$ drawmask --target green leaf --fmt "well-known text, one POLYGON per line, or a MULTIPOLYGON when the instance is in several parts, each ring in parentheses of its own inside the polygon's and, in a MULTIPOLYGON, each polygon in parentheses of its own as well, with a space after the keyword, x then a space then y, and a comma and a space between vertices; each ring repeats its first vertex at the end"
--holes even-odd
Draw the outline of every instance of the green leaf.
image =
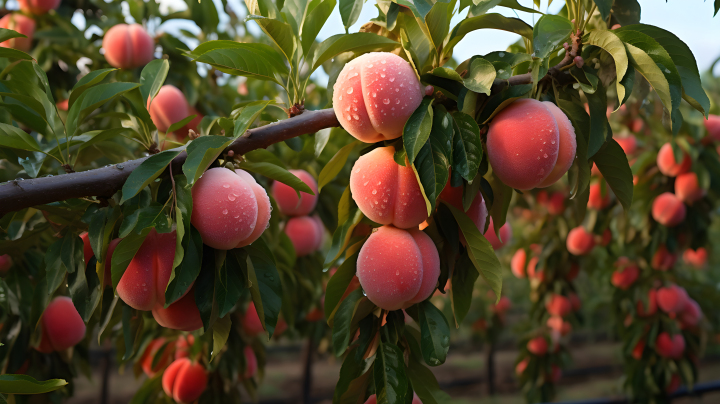
POLYGON ((395 345, 383 342, 378 345, 375 362, 373 366, 373 376, 378 404, 399 404, 404 403, 411 398, 407 376, 405 372, 404 356, 402 351, 395 345))
POLYGON ((122 197, 120 203, 121 204, 138 194, 141 190, 147 186, 158 177, 160 176, 173 159, 179 155, 181 151, 171 150, 167 150, 152 156, 141 163, 130 175, 124 184, 122 190, 122 197))
POLYGON ((38 152, 41 151, 40 147, 36 140, 30 135, 24 131, 14 126, 3 123, 0 123, 0 146, 18 149, 38 152))
POLYGON ((315 195, 312 189, 306 184, 292 173, 280 166, 267 162, 252 162, 244 161, 239 164, 239 168, 247 171, 251 171, 287 185, 295 189, 299 196, 299 192, 303 192, 311 195, 315 195))
POLYGON ((105 83, 96 85, 85 90, 70 107, 66 122, 66 132, 68 136, 74 136, 78 127, 90 113, 106 103, 139 87, 141 85, 133 83, 113 82, 111 83, 105 83))
POLYGON ((318 177, 318 189, 320 190, 334 179, 340 172, 345 167, 348 157, 359 143, 358 141, 354 141, 349 144, 341 148, 328 162, 321 171, 318 177))
POLYGON ((472 263, 494 292, 497 297, 501 296, 502 284, 502 269, 499 261, 491 245, 465 213, 458 209, 448 204, 446 204, 454 216, 456 221, 466 240, 467 246, 467 251, 472 263))
POLYGON ((203 260, 203 247, 201 235, 195 228, 191 226, 188 232, 182 240, 182 249, 184 252, 184 256, 179 266, 174 269, 165 291, 165 295, 166 307, 181 298, 197 278, 200 272, 203 260))
POLYGON ((596 5, 599 12, 603 21, 607 20, 608 16, 610 15, 612 6, 613 6, 614 0, 593 0, 596 5))
POLYGON ((515 85, 504 89, 499 93, 490 97, 487 103, 481 112, 477 120, 483 124, 485 124, 508 105, 517 99, 525 95, 532 90, 532 84, 526 84, 524 85, 515 85))
POLYGON ((123 303, 122 320, 123 339, 125 350, 122 359, 125 360, 131 359, 136 351, 140 342, 139 334, 142 332, 143 324, 143 317, 135 310, 123 303))
POLYGON ((452 283, 453 287, 450 289, 452 306, 455 319, 456 328, 458 328, 465 318, 470 309, 472 301, 472 295, 475 283, 479 275, 468 254, 462 254, 459 259, 452 274, 452 283))
POLYGON ((226 148, 232 143, 233 139, 222 136, 202 136, 189 144, 186 150, 188 156, 182 168, 183 172, 186 177, 189 185, 193 185, 211 164, 222 152, 226 148))
POLYGON ((483 154, 479 128, 476 122, 471 116, 461 112, 455 112, 452 114, 453 120, 453 153, 452 158, 453 168, 453 172, 456 172, 468 181, 472 181, 477 173, 483 154))
POLYGON ((247 19, 257 22, 260 27, 282 52, 287 60, 291 63, 297 47, 296 38, 292 28, 286 23, 279 20, 264 17, 262 16, 252 15, 247 17, 247 19))
POLYGON ((11 59, 28 60, 32 60, 33 58, 32 56, 22 51, 10 48, 0 48, 0 57, 11 59))
POLYGON ((419 323, 421 330, 421 346, 423 357, 426 363, 431 366, 437 366, 445 362, 449 348, 450 329, 447 320, 441 311, 428 300, 418 303, 419 323))
POLYGON ((157 95, 164 83, 170 68, 169 60, 165 59, 156 59, 147 64, 142 70, 140 78, 140 91, 146 105, 150 105, 155 96, 157 95))
POLYGON ((310 49, 314 43, 319 33, 334 9, 336 4, 336 0, 320 0, 319 4, 308 13, 302 28, 301 36, 301 44, 304 57, 305 56, 309 56, 310 49))
POLYGON ((349 353, 345 358, 340 369, 339 378, 334 391, 333 403, 350 403, 357 404, 362 403, 365 398, 367 387, 371 375, 370 368, 374 362, 374 357, 364 359, 359 353, 359 347, 353 347, 349 353))
POLYGON ((203 246, 203 252, 200 272, 192 288, 189 293, 193 293, 194 300, 200 314, 204 333, 208 333, 210 329, 217 320, 217 311, 214 310, 215 304, 215 290, 216 270, 218 265, 222 265, 226 252, 225 250, 214 250, 207 246, 203 246))
POLYGON ((559 48, 562 43, 568 38, 573 28, 573 24, 568 19, 558 15, 542 15, 533 28, 533 48, 535 57, 544 59, 551 55, 552 52, 559 48))
POLYGON ((628 160, 623 150, 617 142, 613 139, 609 139, 601 149, 596 154, 593 159, 598 168, 626 212, 629 211, 633 196, 633 184, 632 171, 629 166, 628 160))
POLYGON ((451 400, 450 396, 441 390, 439 385, 432 371, 426 367, 411 354, 406 372, 413 390, 418 396, 423 404, 449 404, 451 400))
POLYGON ((571 198, 575 198, 580 193, 584 191, 589 185, 591 173, 587 154, 590 125, 590 121, 587 113, 582 106, 574 102, 561 99, 556 99, 557 104, 570 120, 575 131, 577 144, 576 159, 573 164, 578 166, 578 174, 577 185, 571 189, 571 198))
POLYGON ((592 94, 586 94, 590 116, 589 136, 587 154, 587 158, 594 156, 612 134, 611 128, 608 122, 607 115, 607 103, 606 92, 600 83, 599 90, 592 94))
POLYGON ((132 398, 129 404, 148 404, 152 403, 156 400, 157 396, 162 390, 162 373, 160 373, 155 376, 146 380, 142 385, 135 393, 132 398))
POLYGON ((96 271, 96 259, 91 259, 86 268, 80 268, 76 271, 68 275, 68 287, 73 302, 76 309, 85 323, 89 321, 98 305, 102 296, 102 285, 96 271))
POLYGON ((430 203, 430 211, 434 210, 437 199, 444 188, 449 176, 449 170, 452 160, 452 143, 454 130, 451 115, 447 112, 443 106, 439 105, 434 110, 432 129, 428 140, 419 152, 414 164, 422 188, 425 195, 430 203))
POLYGON ((213 325, 212 329, 213 343, 213 347, 210 359, 210 363, 217 356, 225 345, 227 341, 232 327, 231 316, 226 316, 218 319, 213 325))
POLYGON ((600 30, 596 30, 591 32, 584 40, 585 44, 598 46, 607 52, 612 56, 615 63, 615 67, 617 79, 616 82, 618 98, 622 101, 626 98, 626 90, 621 81, 625 76, 627 71, 629 62, 627 52, 623 43, 613 31, 600 30))
POLYGON ((63 387, 68 384, 64 379, 52 379, 44 381, 39 381, 30 376, 24 375, 4 374, 6 375, 0 375, 0 393, 7 394, 41 394, 51 392, 63 387))
POLYGON ((325 316, 329 323, 330 323, 338 305, 356 273, 356 267, 358 252, 352 256, 345 260, 338 268, 333 276, 329 280, 326 287, 324 308, 325 316))
POLYGON ((114 250, 111 260, 111 272, 113 289, 117 288, 117 286, 125 271, 144 241, 151 229, 145 229, 139 234, 130 233, 128 236, 121 240, 114 250))
POLYGON ((4 42, 10 39, 17 38, 27 38, 27 36, 16 31, 11 29, 1 28, 0 29, 0 42, 4 42))
POLYGON ((167 217, 164 214, 164 206, 157 204, 152 204, 150 206, 136 210, 129 215, 128 214, 120 225, 118 237, 123 238, 132 232, 138 234, 143 230, 150 227, 155 228, 161 233, 166 233, 171 231, 171 227, 167 217))
POLYGON ((453 10, 455 6, 455 2, 449 2, 437 1, 432 7, 425 17, 426 24, 433 46, 436 50, 440 49, 449 31, 451 19, 453 14, 453 10))
POLYGON ((212 65, 222 72, 238 76, 244 76, 261 80, 273 81, 279 84, 283 84, 281 79, 276 75, 287 74, 287 68, 284 64, 283 59, 274 49, 268 45, 257 43, 238 43, 232 42, 232 47, 220 47, 228 44, 220 44, 215 48, 203 53, 198 56, 198 49, 196 48, 194 52, 196 62, 206 63, 212 65))
MULTIPOLYGON (((532 8, 526 7, 523 6, 518 3, 518 0, 501 0, 498 5, 501 6, 508 8, 526 12, 529 13, 543 14, 543 13, 539 11, 532 8)), ((549 4, 550 2, 551 4, 552 0, 550 0, 549 4)))
POLYGON ((491 13, 465 19, 456 25, 449 37, 449 41, 445 46, 443 52, 446 56, 450 56, 455 45, 463 39, 470 32, 480 29, 496 29, 516 33, 528 39, 532 40, 533 36, 533 28, 519 18, 509 18, 496 13, 491 13))
POLYGON ((247 254, 242 250, 238 249, 228 250, 225 262, 218 270, 218 278, 216 282, 216 300, 218 304, 218 317, 223 318, 233 308, 240 298, 244 290, 248 288, 247 279, 247 254))
POLYGON ((414 163, 416 157, 420 150, 429 138, 433 120, 433 116, 432 103, 433 99, 428 97, 423 99, 421 103, 408 119, 404 126, 403 135, 403 140, 404 148, 407 154, 408 159, 411 164, 414 163))
POLYGON ((496 76, 496 70, 492 63, 480 57, 474 57, 468 69, 468 73, 463 80, 465 87, 474 92, 490 95, 491 88, 496 76))
POLYGON ((247 263, 250 286, 250 291, 259 317, 264 327, 268 332, 270 338, 272 336, 279 317, 282 300, 283 291, 280 277, 277 270, 273 256, 268 247, 261 238, 257 240, 249 246, 244 247, 249 255, 247 263))
POLYGON ((354 228, 363 218, 364 216, 358 208, 355 212, 351 220, 347 220, 341 224, 339 224, 333 235, 331 246, 326 256, 324 266, 327 267, 337 260, 348 245, 354 228))
POLYGON ((350 27, 356 23, 361 13, 364 2, 364 0, 339 0, 339 10, 346 33, 347 33, 350 27))
POLYGON ((612 9, 612 15, 617 22, 623 26, 639 23, 641 18, 641 7, 638 0, 623 0, 619 1, 614 1, 612 9))
POLYGON ((254 101, 245 105, 235 119, 235 123, 233 137, 236 139, 244 134, 252 124, 261 114, 265 109, 269 105, 274 102, 271 100, 263 100, 259 101, 254 101))
POLYGON ((72 107, 80 95, 89 88, 94 86, 100 83, 112 72, 118 70, 113 68, 109 68, 107 69, 101 69, 92 71, 86 75, 81 78, 75 85, 72 90, 68 102, 68 107, 72 107))
POLYGON ((312 71, 316 70, 320 65, 341 53, 348 52, 363 53, 371 51, 390 51, 400 46, 399 43, 388 38, 371 33, 360 32, 351 34, 340 34, 332 36, 321 43, 315 50, 312 65, 312 71))
POLYGON ((332 323, 332 341, 333 353, 337 356, 341 356, 347 348, 351 337, 351 325, 353 317, 361 300, 366 299, 363 295, 361 288, 358 288, 350 293, 340 304, 337 308, 332 323))

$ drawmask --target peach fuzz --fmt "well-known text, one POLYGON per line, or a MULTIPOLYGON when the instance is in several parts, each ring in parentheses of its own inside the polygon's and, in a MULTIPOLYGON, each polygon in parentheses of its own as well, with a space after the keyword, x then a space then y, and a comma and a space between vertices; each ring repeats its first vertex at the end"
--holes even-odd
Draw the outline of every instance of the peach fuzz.
POLYGON ((242 375, 243 378, 248 379, 252 378, 258 370, 258 361, 256 356, 254 352, 251 347, 246 345, 243 349, 245 360, 245 370, 242 375))
POLYGON ((687 264, 697 269, 702 269, 706 266, 708 258, 708 254, 706 249, 703 247, 701 247, 696 250, 688 249, 683 252, 683 261, 687 264))
POLYGON ((636 308, 637 314, 642 317, 645 317, 653 315, 657 312, 657 290, 652 289, 648 292, 647 305, 647 310, 645 307, 645 303, 641 300, 637 301, 636 308))
POLYGON ((697 174, 689 172, 677 176, 674 184, 675 190, 675 195, 682 201, 686 203, 691 204, 701 199, 705 196, 706 192, 699 184, 697 174))
POLYGON ((174 361, 165 371, 162 378, 162 386, 165 393, 179 403, 192 403, 200 397, 207 386, 207 375, 205 369, 202 365, 187 358, 181 358, 174 361))
POLYGON ((167 132, 170 126, 186 118, 191 115, 186 97, 176 86, 169 85, 162 86, 157 95, 153 98, 148 100, 148 110, 154 124, 160 132, 167 132))
POLYGON ((715 140, 720 140, 720 116, 710 114, 704 122, 704 124, 708 132, 709 137, 715 140))
POLYGON ((685 340, 681 334, 670 335, 668 332, 662 332, 657 337, 655 344, 655 348, 658 354, 663 357, 673 359, 680 359, 685 349, 685 340))
POLYGON ((309 194, 301 191, 299 200, 297 194, 292 187, 277 181, 273 183, 271 191, 281 213, 288 216, 305 216, 311 213, 317 204, 318 196, 318 187, 317 182, 307 171, 301 170, 288 170, 294 175, 304 182, 313 191, 314 195, 309 194))
POLYGON ((37 15, 41 15, 46 13, 52 10, 56 10, 60 4, 60 0, 18 0, 21 10, 28 13, 37 15))
POLYGON ((152 340, 147 346, 140 359, 141 366, 144 372, 148 377, 152 377, 155 375, 168 365, 173 355, 173 345, 164 338, 160 337, 152 340), (158 361, 155 361, 155 357, 159 355, 158 361), (153 362, 157 363, 153 367, 153 362))
POLYGON ((216 167, 205 172, 192 188, 193 204, 191 221, 200 233, 205 244, 216 249, 228 250, 249 245, 259 237, 268 225, 271 213, 270 200, 265 191, 250 174, 242 170, 233 171, 222 167, 216 167))
POLYGON ((417 229, 403 230, 390 226, 383 226, 370 236, 361 248, 357 262, 357 276, 368 299, 381 308, 387 310, 397 310, 422 301, 431 295, 437 283, 440 271, 440 262, 437 248, 428 235, 417 229))
POLYGON ((689 298, 685 289, 676 285, 669 285, 671 286, 660 288, 657 292, 657 303, 660 309, 669 314, 676 314, 682 312, 685 308, 689 298))
POLYGON ((548 349, 548 343, 546 339, 542 336, 538 336, 528 341, 527 346, 527 350, 531 353, 537 356, 543 356, 547 353, 548 349))
POLYGON ((510 226, 507 222, 499 229, 500 239, 496 234, 492 218, 490 218, 490 223, 489 223, 487 232, 484 234, 485 238, 489 241, 492 246, 494 250, 498 250, 511 241, 512 237, 512 230, 510 226))
POLYGON ((305 216, 291 218, 286 224, 284 231, 293 244, 297 257, 306 256, 320 249, 322 241, 324 229, 317 219, 305 216))
POLYGON ((686 213, 686 208, 682 201, 674 194, 666 192, 656 197, 652 205, 652 216, 657 222, 667 227, 674 227, 680 224, 685 219, 686 213))
POLYGON ((588 208, 597 210, 601 210, 609 206, 611 201, 610 198, 610 192, 607 187, 603 187, 600 182, 595 182, 590 184, 589 191, 589 197, 587 205, 588 208))
POLYGON ((545 303, 545 307, 548 312, 551 316, 563 317, 569 314, 572 310, 572 305, 568 298, 564 296, 556 294, 553 294, 545 303))
POLYGON ((523 249, 518 249, 515 253, 511 259, 511 263, 510 265, 512 273, 518 278, 525 278, 526 274, 527 252, 523 249))
POLYGON ((105 34, 102 44, 105 58, 110 65, 116 68, 125 69, 131 69, 143 66, 153 60, 154 56, 155 44, 153 39, 144 29, 140 24, 117 24, 108 30, 105 34))
POLYGON ((9 271, 11 269, 13 264, 11 256, 8 254, 2 254, 4 255, 0 255, 0 275, 1 277, 5 277, 9 271))
MULTIPOLYGON (((483 233, 488 212, 482 196, 481 192, 478 192, 468 209, 465 213, 475 225, 478 230, 483 233)), ((457 209, 464 211, 463 204, 463 186, 452 187, 449 180, 445 187, 438 197, 442 200, 446 202, 457 209)), ((465 237, 459 229, 460 241, 464 246, 466 243, 465 237)))
POLYGON ((61 351, 69 348, 79 343, 84 339, 86 331, 86 326, 75 307, 70 297, 60 296, 53 299, 48 305, 41 318, 42 332, 42 338, 37 351, 44 353, 49 353, 53 351, 61 351))
POLYGON ((569 231, 568 236, 567 235, 566 246, 568 251, 572 254, 578 256, 585 255, 591 252, 595 245, 594 236, 586 230, 583 226, 579 226, 569 231))
POLYGON ((560 131, 556 120, 550 109, 542 102, 532 99, 519 99, 509 105, 494 117, 489 126, 489 130, 487 134, 487 148, 489 162, 493 169, 494 174, 504 183, 513 188, 521 190, 527 190, 537 187, 550 176, 558 160, 560 141, 560 131))
POLYGON ((26 36, 26 38, 19 37, 17 38, 12 38, 0 43, 0 47, 11 48, 26 52, 30 50, 32 46, 32 42, 36 26, 35 20, 19 13, 10 13, 0 19, 0 28, 10 29, 18 32, 26 36))
POLYGON ((544 104, 550 111, 554 117, 558 126, 559 132, 559 148, 557 160, 554 167, 548 177, 539 184, 538 187, 545 188, 557 182, 571 167, 576 156, 577 143, 576 142, 576 135, 572 124, 566 115, 553 103, 545 100, 544 104))
POLYGON ((686 172, 690 171, 692 163, 691 159, 688 153, 684 151, 684 157, 681 163, 676 162, 673 149, 670 143, 666 143, 661 148, 657 156, 657 166, 661 173, 669 177, 675 177, 686 172))
POLYGON ((373 143, 384 140, 396 139, 402 135, 405 123, 422 101, 424 91, 421 87, 415 72, 409 63, 397 55, 383 52, 365 54, 347 63, 341 71, 333 88, 333 109, 342 127, 354 137, 366 143, 373 143))
POLYGON ((163 304, 158 302, 152 311, 153 316, 160 326, 171 329, 183 331, 193 331, 204 327, 195 301, 194 292, 194 288, 191 288, 183 297, 171 304, 166 309, 163 304))
POLYGON ((665 244, 661 244, 656 251, 651 260, 651 267, 656 270, 663 271, 667 271, 675 265, 677 258, 675 254, 670 253, 665 244))
POLYGON ((420 190, 420 186, 411 166, 407 162, 405 167, 396 163, 393 158, 395 149, 390 146, 377 148, 359 158, 353 166, 350 177, 350 189, 354 200, 364 215, 373 221, 385 225, 391 225, 404 229, 415 228, 429 217, 424 199, 420 190))
POLYGON ((138 310, 151 311, 157 304, 164 305, 165 301, 165 290, 168 284, 172 270, 176 244, 176 232, 162 234, 153 229, 146 238, 125 271, 116 288, 117 295, 128 305, 138 310))

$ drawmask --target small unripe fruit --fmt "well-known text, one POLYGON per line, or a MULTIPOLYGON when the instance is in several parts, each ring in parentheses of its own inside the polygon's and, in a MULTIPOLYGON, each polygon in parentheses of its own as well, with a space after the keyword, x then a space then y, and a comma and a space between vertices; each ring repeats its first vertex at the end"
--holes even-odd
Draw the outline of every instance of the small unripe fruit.
POLYGON ((683 256, 683 261, 687 264, 697 269, 702 269, 706 266, 708 258, 708 254, 706 249, 703 247, 701 247, 696 250, 688 249, 684 251, 683 256))
POLYGON ((527 348, 529 352, 537 356, 543 356, 547 353, 548 349, 548 344, 546 339, 542 336, 538 336, 530 340, 527 344, 527 348))
POLYGON ((422 301, 431 295, 437 283, 440 271, 439 255, 436 247, 428 235, 416 229, 406 231, 390 226, 383 226, 370 236, 360 250, 357 262, 357 276, 369 300, 384 310, 397 310, 422 301))
POLYGON ((572 307, 571 303, 567 297, 558 294, 554 294, 545 302, 545 307, 549 314, 553 316, 563 317, 567 315, 572 311, 572 307))
POLYGON ((624 257, 621 257, 615 265, 619 268, 613 272, 611 279, 612 284, 619 289, 626 290, 639 278, 640 271, 637 265, 631 262, 624 257))
POLYGON ((658 335, 655 344, 655 348, 659 355, 666 358, 675 359, 680 359, 685 350, 685 340, 681 334, 677 334, 670 336, 667 332, 663 332, 658 335))
POLYGON ((663 271, 667 271, 674 266, 677 259, 676 255, 669 252, 667 248, 664 244, 661 244, 656 251, 652 258, 651 263, 651 267, 656 270, 663 271))
POLYGON ((611 201, 610 198, 610 191, 606 188, 603 190, 602 184, 599 182, 595 182, 590 185, 589 190, 589 197, 587 207, 591 209, 601 210, 609 206, 611 201))
POLYGON ((32 46, 32 42, 36 26, 35 20, 19 13, 10 13, 0 19, 0 28, 8 29, 16 31, 26 36, 26 38, 19 37, 17 38, 12 38, 0 43, 0 47, 11 48, 26 52, 30 50, 32 46))
POLYGON ((566 115, 552 102, 546 101, 543 104, 549 109, 556 121, 559 131, 559 149, 556 163, 550 174, 537 187, 547 187, 558 181, 571 167, 575 159, 577 146, 576 139, 576 135, 572 124, 566 115))
POLYGON ((518 249, 511 259, 511 270, 514 275, 518 278, 526 278, 526 272, 527 254, 524 249, 518 249))
POLYGON ((715 140, 720 140, 720 116, 711 114, 704 122, 706 128, 708 132, 709 137, 715 140))
POLYGON ((684 157, 681 163, 676 162, 673 149, 670 143, 666 143, 661 148, 657 157, 657 165, 661 173, 669 177, 675 177, 686 172, 690 171, 692 163, 690 156, 687 152, 683 151, 684 157))
POLYGON ((141 366, 144 372, 149 378, 154 376, 168 365, 173 355, 173 344, 168 344, 166 338, 156 338, 149 343, 140 359, 141 366), (155 361, 156 356, 160 357, 156 360, 155 361), (155 366, 153 366, 153 362, 155 362, 155 366))
POLYGON ((109 29, 105 34, 102 44, 107 62, 114 67, 124 69, 131 69, 143 66, 153 60, 155 44, 153 39, 144 29, 140 24, 118 24, 109 29))
POLYGON ((527 190, 537 187, 550 176, 557 162, 560 144, 560 135, 557 122, 553 114, 545 104, 533 99, 520 99, 510 104, 494 117, 490 124, 487 139, 488 159, 495 175, 504 183, 513 188, 521 190, 527 190))
POLYGON ((686 212, 686 208, 682 201, 675 195, 669 192, 665 192, 657 197, 653 202, 652 207, 652 216, 657 222, 667 227, 673 227, 679 225, 685 218, 686 212))
POLYGON ((314 194, 314 196, 304 192, 300 192, 300 197, 298 200, 297 192, 291 187, 276 180, 272 186, 272 195, 276 202, 281 213, 288 216, 305 216, 310 214, 316 206, 318 198, 318 186, 316 180, 307 171, 301 170, 288 170, 310 187, 314 194))
POLYGON ((199 398, 207 386, 207 377, 205 369, 200 363, 194 362, 187 358, 181 358, 174 361, 165 371, 162 378, 162 386, 165 393, 178 403, 189 403, 193 402, 199 398))
POLYGON ((367 53, 346 64, 338 77, 333 89, 333 109, 342 127, 354 137, 366 143, 373 143, 384 140, 396 139, 402 135, 405 123, 422 101, 424 90, 420 85, 415 72, 408 62, 393 53, 367 53))
POLYGON ((579 226, 569 231, 566 242, 566 247, 571 254, 578 256, 585 255, 591 252, 595 245, 594 237, 591 233, 587 232, 583 226, 579 226))
POLYGON ((42 338, 39 346, 37 350, 44 353, 49 353, 53 351, 61 351, 69 348, 79 343, 84 339, 86 331, 86 326, 70 298, 64 296, 60 296, 53 299, 48 305, 41 317, 42 333, 42 338))
POLYGON ((411 166, 407 162, 405 167, 396 163, 393 158, 395 149, 391 146, 377 148, 359 158, 354 165, 350 177, 350 187, 353 199, 366 217, 375 222, 386 225, 391 224, 396 227, 406 229, 415 228, 429 217, 424 199, 420 190, 420 186, 411 166))
POLYGON ((647 310, 645 309, 645 305, 642 300, 638 300, 636 307, 637 314, 642 317, 653 316, 657 311, 657 293, 655 289, 651 289, 648 293, 647 306, 647 310))
POLYGON ((507 222, 499 229, 500 238, 498 238, 494 228, 493 220, 491 217, 487 232, 484 234, 485 238, 489 241, 492 246, 494 250, 498 250, 511 241, 512 237, 512 230, 510 226, 507 222))
POLYGON ((300 257, 308 255, 320 249, 324 231, 324 227, 318 218, 306 216, 292 217, 286 224, 284 231, 291 241, 294 247, 297 256, 300 257))
POLYGON ((697 174, 691 172, 678 175, 675 181, 675 195, 682 201, 686 203, 691 204, 701 199, 705 196, 706 192, 699 184, 697 174))
POLYGON ((60 4, 60 0, 18 0, 21 10, 25 12, 37 15, 41 15, 58 8, 60 4))
POLYGON ((242 375, 243 378, 248 379, 252 378, 258 370, 258 361, 256 356, 254 352, 250 346, 244 346, 243 351, 245 358, 245 370, 242 375))
POLYGON ((682 312, 685 308, 689 298, 685 289, 675 285, 671 285, 667 287, 660 288, 657 293, 657 302, 660 309, 669 314, 676 314, 682 312))

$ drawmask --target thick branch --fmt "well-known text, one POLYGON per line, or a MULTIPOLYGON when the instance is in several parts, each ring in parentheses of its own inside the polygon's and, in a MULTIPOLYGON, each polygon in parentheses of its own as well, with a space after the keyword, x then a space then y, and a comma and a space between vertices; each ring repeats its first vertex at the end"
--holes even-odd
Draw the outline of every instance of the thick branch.
MULTIPOLYGON (((97 196, 109 198, 121 189, 131 172, 147 159, 147 157, 107 167, 51 177, 44 177, 35 179, 10 181, 0 185, 0 217, 6 213, 30 207, 68 199, 97 196)), ((265 148, 276 143, 305 134, 316 132, 321 129, 340 126, 332 108, 316 111, 306 111, 292 118, 250 130, 233 142, 228 149, 234 151, 237 156, 256 149, 265 148)), ((187 156, 184 151, 173 160, 172 166, 174 173, 180 173, 187 156)))

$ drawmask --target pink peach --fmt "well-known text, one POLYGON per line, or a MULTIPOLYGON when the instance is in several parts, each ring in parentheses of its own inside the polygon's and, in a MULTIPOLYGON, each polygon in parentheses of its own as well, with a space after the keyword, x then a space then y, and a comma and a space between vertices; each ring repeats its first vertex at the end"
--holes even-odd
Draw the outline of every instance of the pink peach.
POLYGON ((550 186, 561 178, 571 167, 575 159, 577 146, 576 139, 576 135, 572 124, 566 115, 553 103, 545 100, 544 104, 550 110, 556 121, 559 131, 559 150, 556 164, 546 179, 537 186, 542 188, 550 186))
POLYGON ((657 157, 657 165, 661 173, 669 177, 674 177, 687 172, 690 170, 692 163, 691 159, 688 153, 684 151, 684 157, 681 163, 676 162, 673 149, 670 143, 666 143, 661 148, 657 157))
POLYGON ((105 34, 102 44, 107 62, 114 67, 124 69, 131 69, 143 66, 153 60, 154 56, 155 44, 153 39, 144 29, 140 24, 117 24, 108 30, 105 34))
POLYGON ((674 227, 680 224, 685 219, 686 213, 686 208, 682 201, 674 194, 666 192, 657 197, 653 202, 652 207, 652 216, 657 222, 667 227, 674 227))
POLYGON ((272 195, 276 202, 281 213, 288 216, 302 216, 309 215, 316 206, 318 198, 318 186, 316 181, 307 171, 301 170, 288 170, 310 187, 314 194, 314 196, 304 192, 300 192, 300 197, 298 200, 297 192, 291 187, 276 180, 272 186, 272 195))

